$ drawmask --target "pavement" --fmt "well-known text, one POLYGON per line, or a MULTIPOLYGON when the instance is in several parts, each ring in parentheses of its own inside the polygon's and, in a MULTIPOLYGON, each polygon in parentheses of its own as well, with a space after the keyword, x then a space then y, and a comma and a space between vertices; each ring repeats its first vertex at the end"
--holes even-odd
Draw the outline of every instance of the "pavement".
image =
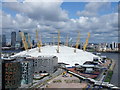
POLYGON ((62 69, 58 68, 58 70, 56 72, 49 76, 47 76, 40 80, 33 81, 36 82, 36 83, 33 84, 32 86, 29 87, 29 88, 38 88, 47 83, 46 83, 48 80, 51 80, 53 78, 61 74, 61 73, 65 71, 62 69), (36 82, 37 81, 37 82, 36 82))
POLYGON ((67 73, 67 77, 63 77, 63 75, 59 75, 59 76, 51 80, 45 85, 41 88, 83 88, 87 87, 87 83, 80 83, 80 79, 74 76, 70 77, 70 74, 67 73))

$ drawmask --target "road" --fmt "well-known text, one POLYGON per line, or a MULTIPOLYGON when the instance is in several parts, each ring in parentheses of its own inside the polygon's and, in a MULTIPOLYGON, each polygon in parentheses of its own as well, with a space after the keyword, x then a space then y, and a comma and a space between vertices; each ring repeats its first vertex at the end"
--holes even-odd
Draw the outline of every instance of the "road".
POLYGON ((47 84, 47 81, 50 80, 55 77, 59 75, 64 72, 64 70, 59 68, 58 69, 55 73, 54 73, 51 75, 44 78, 40 80, 36 83, 29 87, 30 88, 37 88, 41 87, 46 84, 47 84))

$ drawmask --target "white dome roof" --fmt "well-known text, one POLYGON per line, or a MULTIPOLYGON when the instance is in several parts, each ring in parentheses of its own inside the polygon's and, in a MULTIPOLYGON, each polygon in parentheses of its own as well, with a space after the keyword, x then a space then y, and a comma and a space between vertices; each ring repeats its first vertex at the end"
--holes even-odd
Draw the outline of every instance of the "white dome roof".
POLYGON ((41 52, 38 52, 38 48, 35 48, 31 49, 27 52, 28 51, 23 51, 19 53, 18 53, 15 55, 13 56, 20 56, 18 55, 22 56, 25 55, 29 55, 33 57, 44 56, 48 56, 52 55, 53 57, 53 55, 58 57, 58 62, 62 62, 68 64, 70 65, 68 66, 74 66, 76 62, 77 63, 81 65, 85 62, 88 61, 93 61, 93 57, 99 57, 89 52, 84 51, 79 49, 76 50, 76 53, 74 53, 74 50, 75 48, 64 46, 60 46, 59 49, 60 47, 60 52, 58 53, 56 52, 57 46, 43 46, 45 47, 41 47, 41 52))

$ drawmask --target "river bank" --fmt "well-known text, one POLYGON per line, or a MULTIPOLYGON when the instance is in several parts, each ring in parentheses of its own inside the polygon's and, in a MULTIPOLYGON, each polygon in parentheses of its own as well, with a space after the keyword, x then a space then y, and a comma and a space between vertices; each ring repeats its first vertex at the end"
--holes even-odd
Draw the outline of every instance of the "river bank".
POLYGON ((120 53, 109 53, 103 52, 105 53, 101 53, 101 55, 106 56, 111 59, 115 62, 115 64, 112 77, 110 83, 111 83, 119 87, 120 87, 120 77, 119 79, 120 73, 120 69, 117 69, 120 67, 120 63, 119 56, 120 58, 120 53))

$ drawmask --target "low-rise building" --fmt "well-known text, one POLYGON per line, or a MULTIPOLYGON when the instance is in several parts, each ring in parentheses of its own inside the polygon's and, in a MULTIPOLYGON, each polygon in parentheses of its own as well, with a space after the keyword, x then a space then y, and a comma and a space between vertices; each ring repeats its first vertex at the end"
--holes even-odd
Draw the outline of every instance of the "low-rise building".
POLYGON ((57 69, 58 65, 58 58, 55 56, 39 56, 35 59, 34 60, 34 73, 47 73, 51 74, 52 73, 57 69))

